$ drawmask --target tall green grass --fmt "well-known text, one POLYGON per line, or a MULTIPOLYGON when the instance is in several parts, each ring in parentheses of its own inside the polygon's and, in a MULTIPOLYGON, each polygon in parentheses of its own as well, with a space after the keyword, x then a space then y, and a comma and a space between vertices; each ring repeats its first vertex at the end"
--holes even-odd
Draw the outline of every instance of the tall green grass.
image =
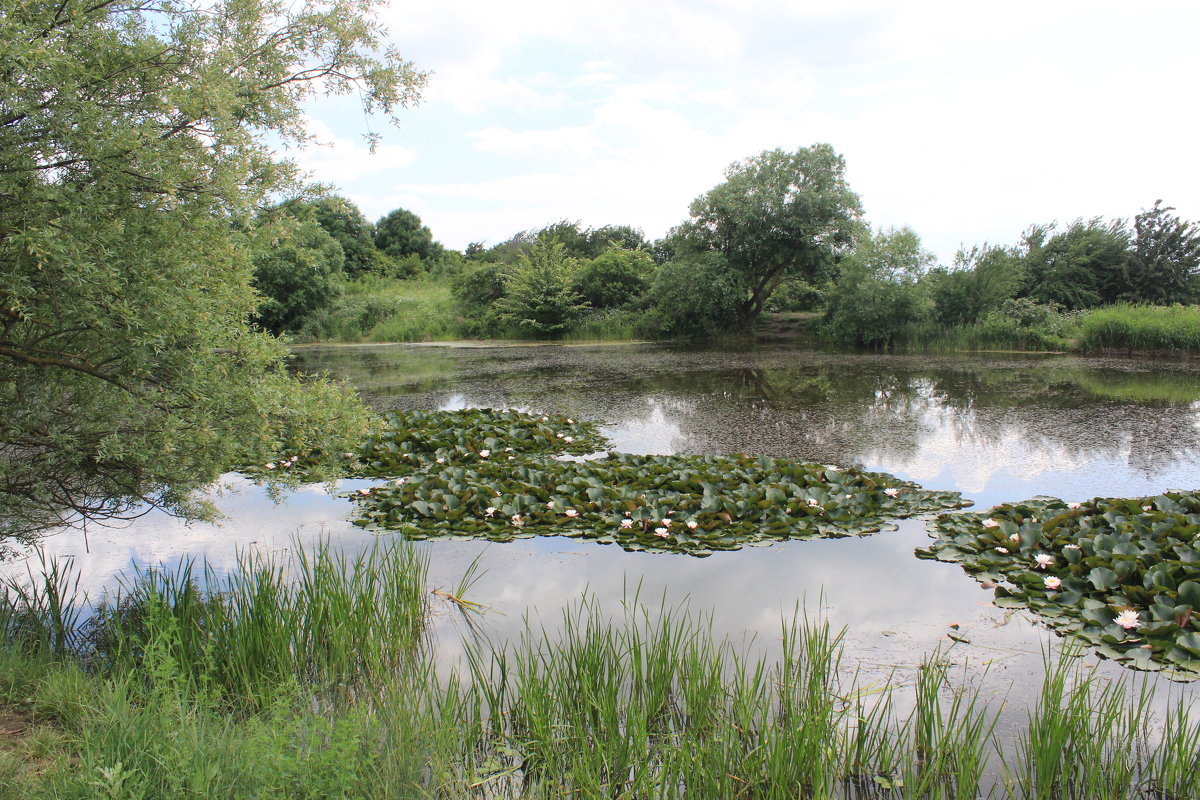
POLYGON ((1093 310, 1081 320, 1079 346, 1089 351, 1109 351, 1196 355, 1200 353, 1200 306, 1168 306, 1118 305, 1093 310))
MULTIPOLYGON (((438 670, 426 623, 430 611, 425 562, 402 544, 386 543, 350 558, 321 545, 284 556, 244 555, 228 575, 194 564, 136 572, 120 595, 94 615, 87 637, 54 634, 70 617, 51 613, 45 583, 13 584, 0 616, 8 637, 0 648, 0 705, 25 712, 47 732, 25 738, 20 754, 0 757, 0 796, 31 798, 560 798, 974 798, 985 795, 1016 800, 1147 796, 1166 800, 1200 796, 1200 722, 1186 704, 1175 702, 1161 723, 1152 715, 1152 693, 1093 678, 1072 657, 1049 661, 1039 699, 1013 740, 998 734, 997 711, 982 701, 980 683, 958 678, 945 656, 935 652, 911 673, 864 685, 844 657, 843 634, 825 622, 794 613, 781 624, 779 650, 771 655, 715 638, 710 617, 632 597, 614 617, 586 596, 549 627, 527 619, 522 637, 506 643, 471 637, 461 670, 438 670), (46 633, 30 636, 39 619, 46 633)), ((53 577, 60 600, 71 605, 71 570, 62 568, 53 577)), ((463 612, 469 577, 449 595, 463 612)))
POLYGON ((470 324, 461 317, 449 283, 431 278, 404 280, 369 277, 347 285, 344 295, 329 308, 315 313, 306 321, 297 338, 302 341, 347 342, 406 342, 441 341, 468 338, 470 324))

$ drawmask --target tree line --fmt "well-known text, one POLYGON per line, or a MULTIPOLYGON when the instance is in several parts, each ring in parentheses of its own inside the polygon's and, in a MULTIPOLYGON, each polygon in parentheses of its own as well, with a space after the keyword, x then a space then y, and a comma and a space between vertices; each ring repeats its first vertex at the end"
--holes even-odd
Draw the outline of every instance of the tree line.
POLYGON ((414 213, 398 208, 372 226, 349 201, 336 197, 280 205, 312 239, 308 254, 274 248, 257 261, 256 283, 264 295, 259 321, 275 332, 300 331, 306 318, 338 297, 339 281, 371 274, 396 278, 428 276, 451 283, 466 335, 556 338, 584 321, 616 315, 633 320, 640 335, 659 337, 749 334, 765 310, 820 311, 826 335, 849 344, 884 347, 915 322, 947 327, 971 325, 997 314, 1020 321, 1121 303, 1167 305, 1200 300, 1200 228, 1158 201, 1129 221, 1097 219, 1031 225, 1014 245, 983 244, 960 250, 951 265, 941 265, 911 228, 877 229, 865 221, 859 197, 846 184, 844 159, 827 143, 789 152, 777 148, 729 166, 724 181, 693 201, 686 220, 653 243, 631 225, 606 225, 595 229, 567 220, 519 233, 493 246, 473 242, 461 254, 439 245, 414 213))

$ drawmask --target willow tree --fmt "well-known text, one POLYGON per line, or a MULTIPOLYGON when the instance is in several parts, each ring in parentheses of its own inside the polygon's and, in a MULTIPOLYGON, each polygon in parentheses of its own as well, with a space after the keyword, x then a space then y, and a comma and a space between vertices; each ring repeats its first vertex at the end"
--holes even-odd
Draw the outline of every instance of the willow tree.
POLYGON ((852 243, 862 212, 858 196, 846 185, 844 159, 827 144, 817 144, 790 153, 777 148, 729 166, 725 181, 695 200, 689 208, 691 219, 675 230, 673 238, 678 242, 677 256, 684 259, 706 252, 716 252, 723 257, 737 286, 735 325, 747 333, 782 280, 792 274, 812 279, 833 265, 835 257, 852 243))
POLYGON ((368 0, 284 3, 268 0, 9 0, 0 16, 0 410, 0 537, 31 538, 50 525, 127 516, 151 505, 185 516, 205 513, 194 494, 237 461, 266 461, 282 449, 326 455, 330 463, 361 433, 368 416, 353 395, 340 386, 288 375, 283 344, 248 323, 258 301, 251 285, 250 219, 275 194, 299 189, 296 169, 267 146, 305 142, 301 105, 315 94, 352 94, 388 119, 417 97, 425 77, 391 51, 376 50, 381 35, 368 0))

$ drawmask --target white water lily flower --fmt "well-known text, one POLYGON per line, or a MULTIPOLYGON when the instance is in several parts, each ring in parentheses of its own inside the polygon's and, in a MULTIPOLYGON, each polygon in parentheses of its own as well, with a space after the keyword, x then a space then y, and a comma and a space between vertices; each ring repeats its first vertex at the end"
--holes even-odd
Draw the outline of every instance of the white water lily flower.
POLYGON ((576 517, 578 514, 577 510, 572 508, 567 508, 569 509, 565 509, 564 513, 567 517, 572 518, 576 517))
POLYGON ((1071 502, 1067 504, 1068 508, 1073 510, 1078 509, 1082 507, 1082 503, 1078 502, 1071 502))
POLYGON ((566 420, 568 424, 574 424, 574 420, 569 418, 566 420))
POLYGON ((654 535, 664 538, 669 536, 669 531, 663 527, 659 527, 654 530, 654 535))
POLYGON ((556 438, 562 439, 563 437, 564 439, 565 434, 561 433, 556 433, 556 438))
POLYGON ((993 549, 997 552, 1004 554, 1009 554, 1009 549, 1001 546, 997 546, 993 549))
POLYGON ((632 519, 625 518, 620 521, 620 528, 627 529, 632 527, 633 523, 632 519))
POLYGON ((661 522, 662 527, 666 528, 670 527, 672 521, 667 518, 663 518, 661 522))
POLYGON ((1070 544, 1064 545, 1063 550, 1079 550, 1080 546, 1074 543, 1070 544))
POLYGON ((1142 505, 1142 510, 1146 512, 1152 512, 1153 510, 1153 506, 1149 505, 1144 505, 1143 507, 1142 505))
POLYGON ((899 489, 895 488, 888 488, 884 490, 885 495, 892 497, 897 497, 899 493, 899 489))
POLYGON ((1009 540, 1015 543, 1020 542, 1020 535, 1016 533, 1009 535, 1009 540))
POLYGON ((513 452, 514 448, 510 446, 505 448, 504 452, 513 452))
POLYGON ((491 451, 488 449, 484 449, 479 451, 479 456, 482 458, 486 458, 490 456, 491 451))
POLYGON ((811 507, 820 507, 820 503, 816 500, 810 497, 807 501, 807 505, 811 507))
POLYGON ((548 417, 547 416, 543 416, 539 419, 541 419, 541 421, 548 421, 548 417))
POLYGON ((520 514, 516 514, 511 517, 511 523, 513 526, 520 527, 525 524, 520 514))
POLYGON ((555 505, 554 501, 550 501, 546 503, 546 508, 551 510, 554 509, 555 505))
POLYGON ((497 509, 490 506, 485 509, 485 516, 492 517, 495 513, 497 509))
POLYGON ((276 464, 274 462, 270 462, 264 465, 266 469, 270 470, 274 470, 276 468, 276 464))
POLYGON ((996 528, 1000 526, 1000 521, 993 519, 987 519, 982 522, 982 526, 985 528, 996 528))
POLYGON ((441 464, 445 462, 445 461, 444 457, 439 457, 437 458, 436 459, 436 463, 441 464))
POLYGON ((1060 578, 1051 575, 1044 578, 1044 584, 1047 589, 1056 590, 1060 588, 1062 583, 1060 578))
POLYGON ((686 521, 686 525, 689 529, 694 530, 698 527, 698 522, 693 519, 686 521))
POLYGON ((1131 609, 1126 609, 1119 614, 1114 621, 1118 625, 1123 628, 1130 630, 1137 628, 1139 624, 1139 613, 1131 609))
POLYGON ((568 436, 564 436, 562 440, 566 443, 572 443, 573 441, 573 437, 568 436))
POLYGON ((365 488, 361 488, 357 490, 360 495, 364 495, 365 496, 370 494, 372 490, 365 488))
POLYGON ((406 481, 405 477, 401 477, 393 481, 393 485, 398 487, 403 485, 406 481))
POLYGON ((1040 553, 1034 556, 1034 560, 1037 568, 1044 569, 1048 566, 1054 563, 1053 557, 1045 553, 1040 553))

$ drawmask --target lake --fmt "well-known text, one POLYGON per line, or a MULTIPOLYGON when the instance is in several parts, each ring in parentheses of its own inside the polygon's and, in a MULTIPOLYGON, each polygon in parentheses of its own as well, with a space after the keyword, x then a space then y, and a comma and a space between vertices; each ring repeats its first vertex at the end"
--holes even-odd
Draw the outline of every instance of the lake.
MULTIPOLYGON (((1133 496, 1200 487, 1200 364, 1051 355, 944 356, 825 353, 779 345, 732 349, 622 344, 563 346, 350 346, 298 348, 296 367, 345 377, 378 409, 514 408, 602 421, 615 450, 636 453, 751 453, 884 471, 933 489, 960 491, 980 508, 1046 494, 1073 501, 1099 496, 1133 496)), ((636 591, 651 605, 687 603, 696 612, 712 612, 716 633, 769 649, 779 636, 780 620, 800 608, 847 630, 845 658, 870 680, 913 666, 940 646, 973 676, 985 670, 996 693, 1021 696, 1041 672, 1043 653, 1056 640, 1027 613, 992 607, 990 593, 954 565, 915 559, 913 549, 929 542, 923 521, 907 520, 892 531, 861 538, 789 542, 700 557, 637 553, 575 539, 554 537, 495 544, 473 541, 422 542, 435 584, 452 589, 476 558, 481 573, 467 597, 489 607, 483 630, 497 640, 516 634, 527 615, 553 629, 561 610, 587 592, 612 609, 636 591)), ((176 563, 187 556, 204 556, 220 569, 240 547, 284 548, 321 536, 346 549, 364 547, 378 535, 349 525, 350 503, 315 486, 291 493, 276 505, 247 480, 230 474, 216 503, 227 518, 219 525, 191 526, 152 513, 123 528, 60 532, 44 542, 49 555, 74 554, 90 592, 97 594, 131 563, 176 563)), ((453 663, 459 648, 458 616, 440 607, 437 626, 442 657, 453 663)), ((1124 678, 1128 670, 1099 661, 1100 672, 1124 678)), ((1150 677, 1174 693, 1188 690, 1150 677)), ((368 481, 347 481, 342 488, 370 485, 368 481)))

